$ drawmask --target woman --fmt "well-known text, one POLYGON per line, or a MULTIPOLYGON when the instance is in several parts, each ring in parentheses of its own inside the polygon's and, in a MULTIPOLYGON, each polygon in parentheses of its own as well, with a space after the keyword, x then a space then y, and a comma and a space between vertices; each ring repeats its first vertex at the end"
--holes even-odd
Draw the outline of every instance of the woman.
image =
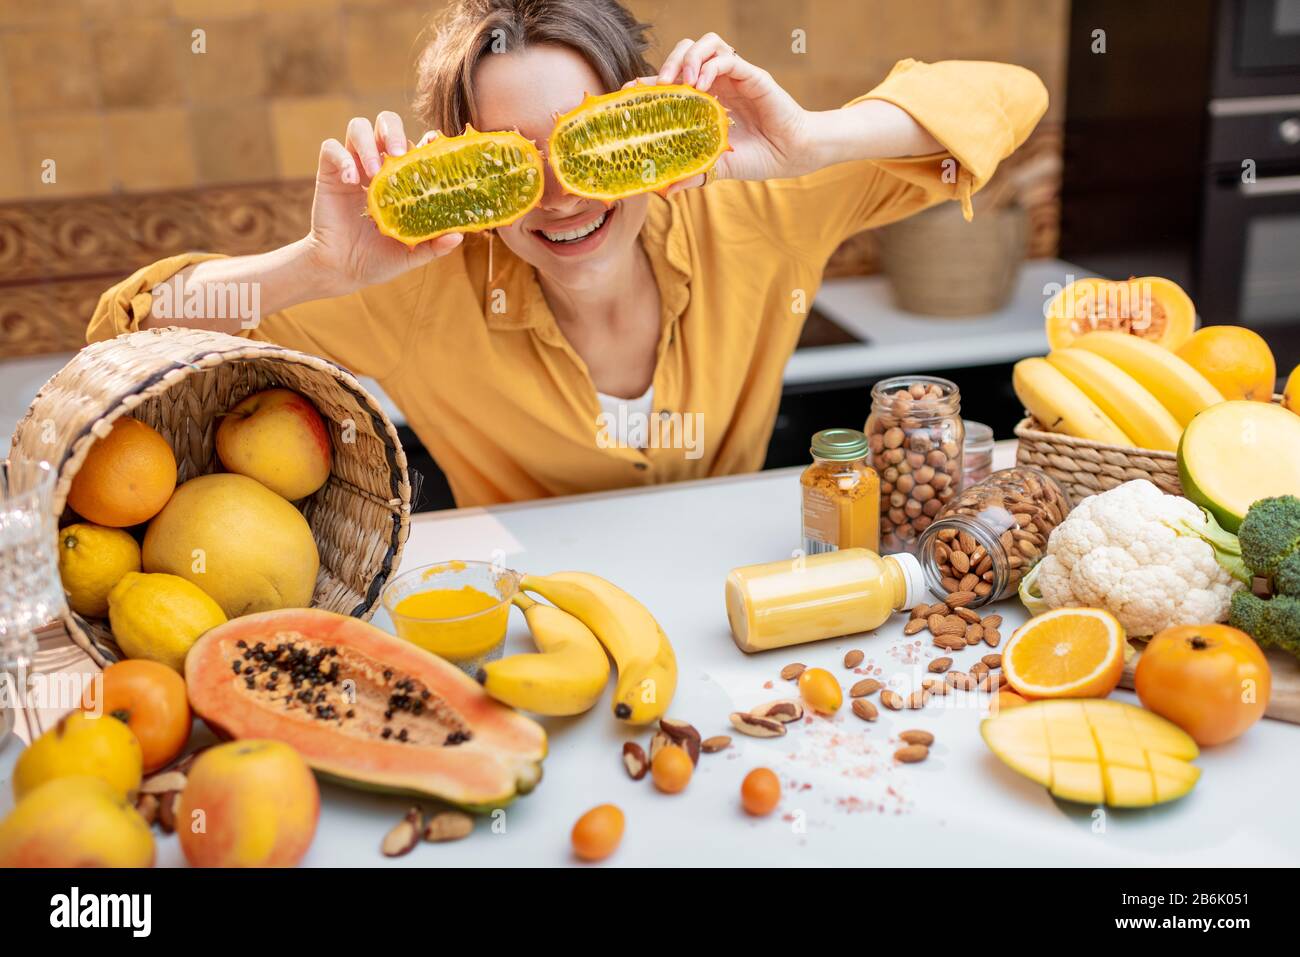
MULTIPOLYGON (((432 131, 517 129, 544 148, 555 118, 592 94, 636 83, 688 83, 717 96, 732 114, 731 145, 710 174, 673 187, 665 197, 648 193, 605 205, 562 192, 548 168, 543 200, 526 215, 489 235, 446 235, 411 250, 381 235, 363 215, 365 188, 385 154, 401 154, 413 146, 395 112, 350 121, 344 139, 322 143, 309 236, 271 253, 233 258, 186 254, 148 266, 104 294, 88 328, 89 341, 177 321, 176 313, 155 307, 154 288, 258 289, 262 321, 245 333, 323 356, 379 381, 447 475, 458 505, 475 505, 756 470, 763 460, 780 398, 782 375, 829 255, 850 234, 902 218, 948 198, 964 204, 1027 136, 1046 108, 1046 91, 1032 72, 993 63, 901 61, 878 88, 838 110, 811 113, 716 34, 679 41, 655 75, 644 59, 646 29, 614 0, 459 0, 420 59, 417 112, 432 131)), ((240 319, 214 315, 180 320, 184 325, 241 333, 240 319)))

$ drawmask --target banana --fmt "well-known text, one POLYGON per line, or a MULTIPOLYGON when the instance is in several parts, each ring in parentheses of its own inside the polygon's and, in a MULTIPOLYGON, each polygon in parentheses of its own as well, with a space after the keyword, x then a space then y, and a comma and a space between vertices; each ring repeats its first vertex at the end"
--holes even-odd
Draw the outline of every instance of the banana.
POLYGON ((1167 349, 1136 336, 1106 331, 1094 331, 1074 341, 1072 346, 1090 351, 1109 360, 1140 383, 1184 426, 1198 413, 1208 407, 1224 401, 1222 394, 1198 371, 1183 359, 1167 349))
POLYGON ((600 577, 585 572, 562 572, 546 576, 524 576, 520 584, 522 590, 538 594, 580 620, 592 631, 614 660, 618 673, 613 702, 614 717, 632 724, 644 724, 664 716, 672 699, 677 684, 677 666, 674 652, 663 630, 645 606, 626 592, 600 577))
POLYGON ((523 611, 539 653, 519 654, 485 664, 478 672, 477 678, 490 696, 508 705, 538 714, 558 716, 576 715, 588 710, 601 698, 609 677, 609 661, 603 648, 589 628, 575 617, 557 608, 537 602, 522 593, 512 600, 523 611))
POLYGON ((1013 387, 1017 396, 1028 411, 1049 431, 1119 446, 1132 446, 1136 444, 1083 391, 1043 358, 1028 358, 1016 363, 1013 370, 1013 387))
POLYGON ((1182 427, 1170 412, 1139 382, 1110 361, 1095 353, 1076 348, 1063 348, 1051 352, 1046 360, 1065 375, 1091 399, 1127 434, 1142 448, 1175 452, 1181 436, 1182 427))

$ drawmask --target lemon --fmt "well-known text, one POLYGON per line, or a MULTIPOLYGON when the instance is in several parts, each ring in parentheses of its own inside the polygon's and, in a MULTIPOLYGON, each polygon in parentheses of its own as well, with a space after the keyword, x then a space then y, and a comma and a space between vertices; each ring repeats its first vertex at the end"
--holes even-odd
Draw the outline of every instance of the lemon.
POLYGON ((220 606, 196 585, 178 576, 159 573, 147 574, 130 572, 114 587, 108 599, 111 628, 118 645, 128 657, 154 660, 183 673, 184 660, 189 649, 203 633, 227 620, 220 606))
POLYGON ((60 529, 58 567, 70 608, 83 616, 101 618, 108 614, 108 596, 113 587, 129 572, 139 572, 141 568, 141 550, 133 537, 123 530, 79 522, 60 529))

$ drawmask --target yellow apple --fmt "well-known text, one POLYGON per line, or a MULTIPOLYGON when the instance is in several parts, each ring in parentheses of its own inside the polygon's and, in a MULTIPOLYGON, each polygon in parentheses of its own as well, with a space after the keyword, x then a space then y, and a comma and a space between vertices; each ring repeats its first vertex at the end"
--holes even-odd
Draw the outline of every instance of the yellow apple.
POLYGON ((322 487, 329 477, 331 464, 331 443, 328 428, 312 403, 300 394, 286 389, 269 389, 246 397, 225 414, 217 431, 216 449, 223 466, 230 472, 253 478, 284 498, 293 501, 306 497, 322 487))

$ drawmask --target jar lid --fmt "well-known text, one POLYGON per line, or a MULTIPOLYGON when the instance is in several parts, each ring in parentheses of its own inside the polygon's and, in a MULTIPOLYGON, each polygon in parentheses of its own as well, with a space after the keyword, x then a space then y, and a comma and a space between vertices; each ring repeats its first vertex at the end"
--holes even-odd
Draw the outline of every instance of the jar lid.
POLYGON ((821 459, 836 461, 849 461, 865 457, 869 448, 867 438, 862 431, 845 428, 836 428, 820 431, 813 436, 810 452, 814 456, 821 459))
POLYGON ((972 420, 963 420, 964 428, 964 447, 970 449, 980 449, 986 447, 991 447, 994 443, 994 434, 991 427, 983 423, 972 420))

